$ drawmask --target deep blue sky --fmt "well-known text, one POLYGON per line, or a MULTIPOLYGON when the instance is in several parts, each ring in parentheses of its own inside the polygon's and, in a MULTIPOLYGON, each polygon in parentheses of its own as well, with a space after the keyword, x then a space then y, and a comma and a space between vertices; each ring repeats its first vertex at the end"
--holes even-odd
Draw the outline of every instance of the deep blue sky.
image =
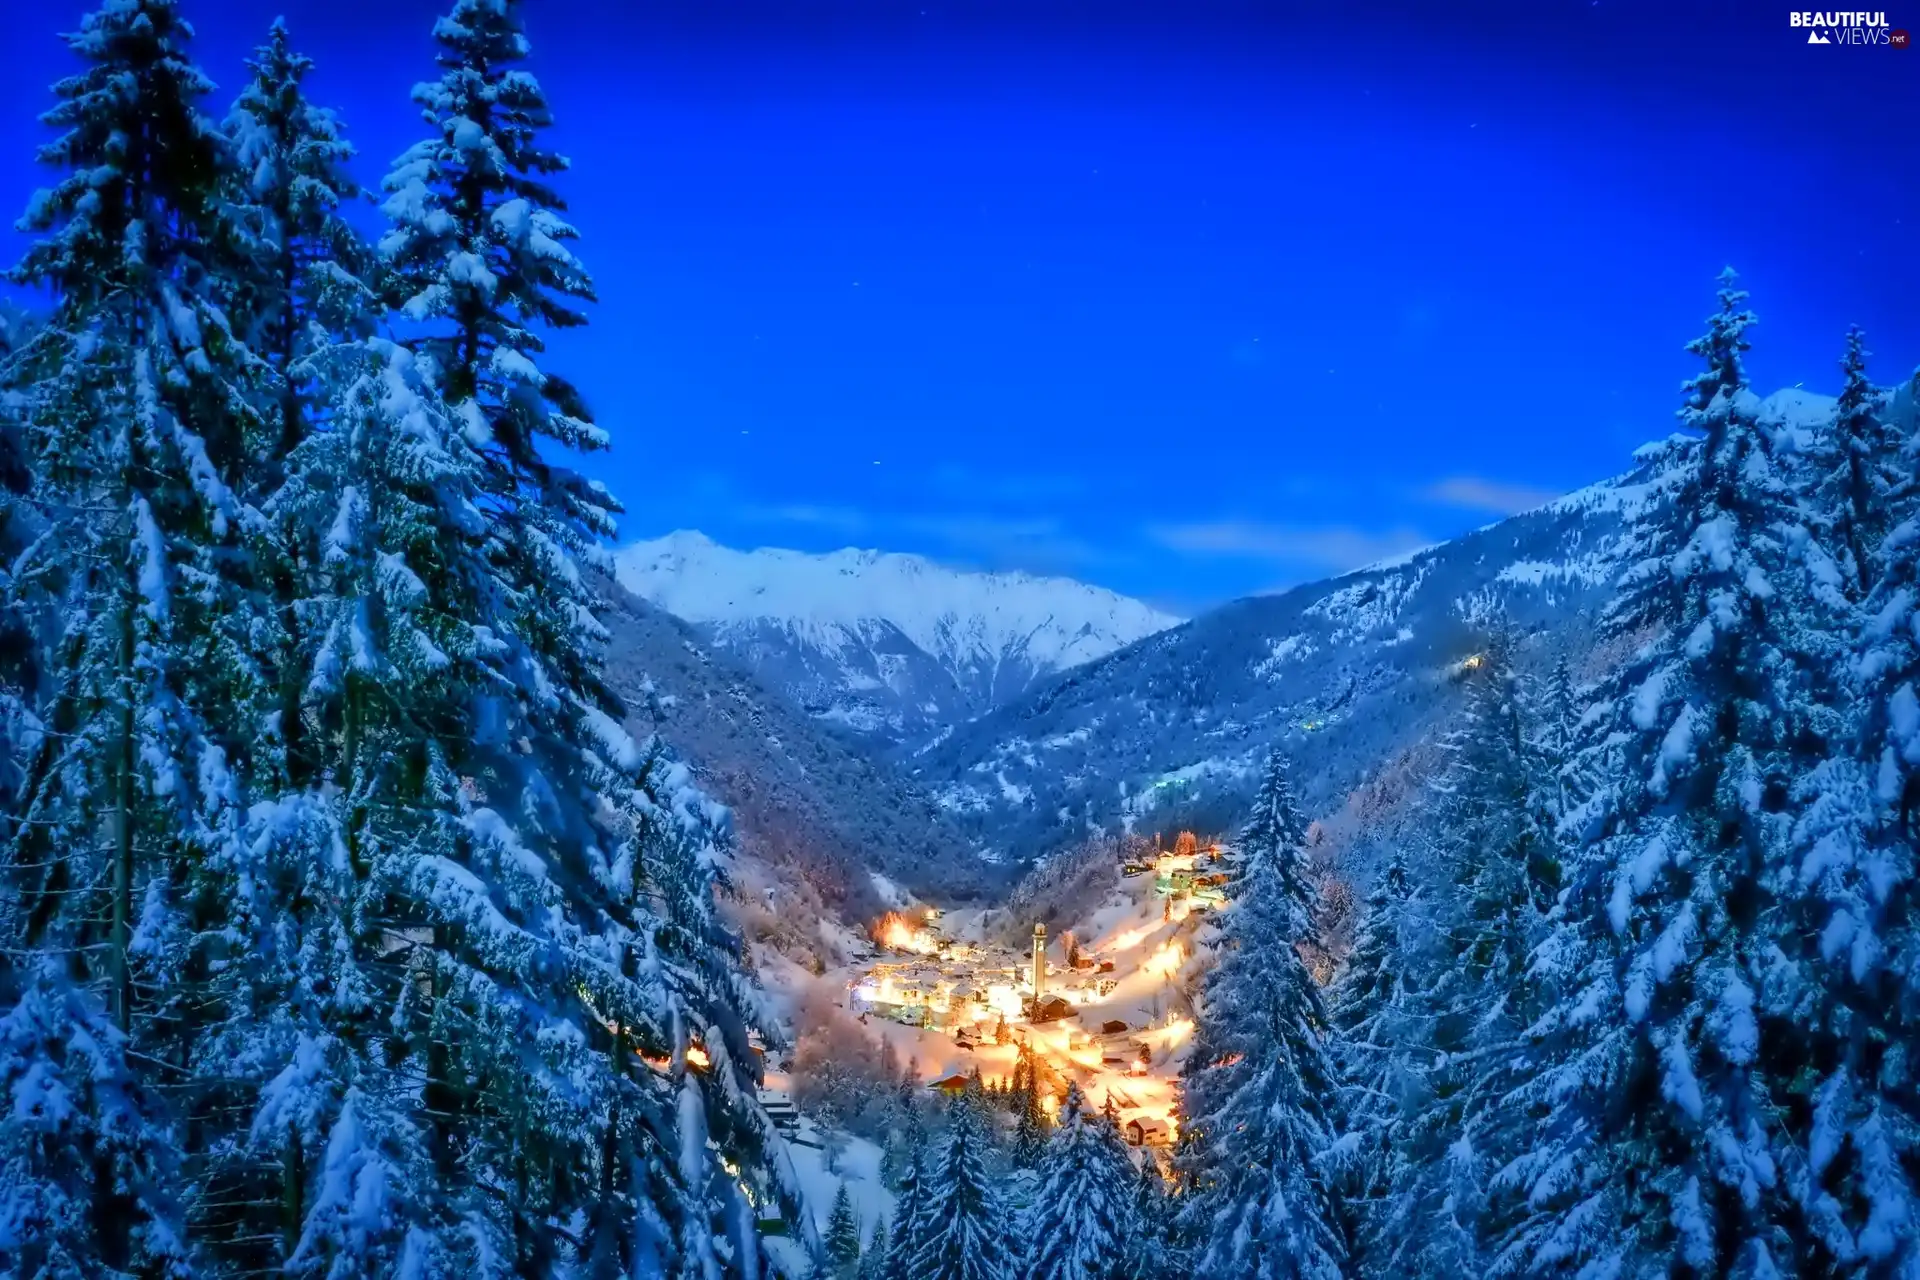
MULTIPOLYGON (((627 501, 629 537, 694 526, 732 544, 906 549, 961 563, 1066 572, 1185 609, 1341 569, 1487 522, 1508 508, 1621 470, 1633 445, 1665 433, 1719 267, 1736 264, 1754 292, 1757 383, 1829 388, 1844 326, 1865 324, 1884 381, 1920 363, 1920 50, 1807 46, 1782 5, 1598 0, 1408 4, 1055 3, 550 1, 528 5, 534 58, 576 169, 563 183, 602 295, 591 329, 563 339, 551 360, 585 386, 618 447, 593 464, 627 501)), ((246 51, 278 12, 319 63, 313 90, 343 115, 370 184, 420 129, 407 88, 432 72, 430 26, 443 5, 422 0, 183 0, 223 114, 246 51)), ((80 10, 59 2, 13 21, 0 95, 0 204, 25 207, 47 84, 69 65, 56 35, 80 10)), ((1892 24, 1920 27, 1920 0, 1901 0, 1892 24)))

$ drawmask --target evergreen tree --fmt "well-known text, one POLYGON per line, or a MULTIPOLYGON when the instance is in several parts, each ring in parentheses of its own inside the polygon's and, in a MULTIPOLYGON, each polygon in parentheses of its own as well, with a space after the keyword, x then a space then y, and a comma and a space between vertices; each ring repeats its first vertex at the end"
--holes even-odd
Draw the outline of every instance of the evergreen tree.
POLYGON ((985 1162, 989 1144, 983 1118, 973 1103, 963 1098, 954 1103, 947 1140, 928 1165, 917 1234, 922 1237, 909 1274, 916 1280, 1009 1280, 1014 1273, 1008 1253, 1006 1212, 985 1162))
POLYGON ((1028 1280, 1130 1280, 1127 1261, 1135 1230, 1132 1222, 1134 1186, 1131 1165, 1111 1123, 1086 1113, 1086 1100, 1076 1084, 1070 1084, 1057 1124, 1039 1167, 1039 1186, 1022 1231, 1027 1251, 1020 1274, 1028 1280))
POLYGON ((337 126, 301 90, 308 66, 273 29, 224 134, 207 121, 174 0, 114 0, 69 39, 84 68, 58 85, 45 161, 63 172, 23 221, 39 237, 13 276, 54 296, 45 325, 6 326, 0 442, 22 445, 21 483, 3 453, 6 537, 31 528, 38 553, 9 556, 4 602, 32 660, 0 650, 6 806, 0 1053, 1 1270, 53 1274, 285 1271, 288 1275, 753 1273, 756 1248, 747 1200, 709 1148, 765 1186, 739 946, 712 907, 724 866, 726 818, 663 751, 622 731, 582 568, 599 562, 613 506, 600 487, 540 458, 537 443, 603 444, 569 385, 534 368, 534 327, 578 322, 567 301, 591 294, 540 176, 559 163, 530 142, 545 113, 508 0, 464 2, 439 29, 447 75, 424 95, 451 150, 394 184, 394 278, 463 280, 465 291, 409 310, 409 348, 372 337, 378 317, 339 204, 353 193, 337 126))
POLYGON ((0 993, 15 1010, 8 1077, 22 1087, 4 1144, 11 1184, 42 1180, 63 1206, 41 1199, 12 1240, 25 1258, 61 1256, 148 1274, 184 1268, 190 1216, 221 1258, 237 1258, 226 1225, 204 1207, 219 1195, 204 1155, 232 1137, 234 1121, 213 1083, 205 1027, 245 1017, 208 988, 234 942, 222 926, 266 696, 254 640, 264 605, 247 541, 259 517, 244 501, 244 483, 262 436, 257 402, 267 375, 225 318, 236 238, 221 197, 229 156, 199 104, 210 85, 186 53, 190 32, 172 0, 128 0, 87 15, 68 41, 82 68, 53 87, 57 103, 42 119, 59 133, 39 154, 61 176, 33 199, 21 226, 36 238, 11 278, 52 294, 52 312, 8 361, 26 384, 10 406, 36 482, 31 496, 40 549, 11 566, 16 599, 39 623, 35 734, 20 754, 7 843, 9 912, 0 993), (172 1108, 158 1108, 151 1066, 164 1063, 172 1108), (50 1165, 64 1133, 76 1144, 50 1165))
POLYGON ((1336 1031, 1342 1113, 1346 1128, 1338 1146, 1339 1188, 1353 1220, 1357 1262, 1385 1259, 1412 1229, 1406 1192, 1411 1180, 1405 1165, 1407 1123, 1429 1100, 1415 1057, 1429 1033, 1420 1000, 1419 974, 1425 971, 1431 936, 1403 857, 1396 852, 1368 897, 1355 943, 1333 992, 1330 1017, 1336 1031))
POLYGON ((1129 1273, 1135 1280, 1171 1280, 1186 1273, 1180 1266, 1174 1239, 1174 1211, 1164 1179, 1156 1160, 1148 1153, 1141 1162, 1134 1185, 1132 1240, 1127 1254, 1129 1273))
MULTIPOLYGON (((1801 810, 1776 929, 1780 955, 1771 981, 1777 1015, 1796 1032, 1774 1083, 1773 1101, 1787 1136, 1782 1180, 1802 1219, 1791 1237, 1791 1265, 1802 1274, 1920 1275, 1920 998, 1920 937, 1915 928, 1920 746, 1914 687, 1920 668, 1915 600, 1920 598, 1920 525, 1912 505, 1913 445, 1899 451, 1907 476, 1897 476, 1878 454, 1863 458, 1866 494, 1849 515, 1855 530, 1888 529, 1884 539, 1864 538, 1860 559, 1872 588, 1854 618, 1846 662, 1851 705, 1845 734, 1798 788, 1801 810)), ((1859 364, 1857 331, 1849 340, 1850 391, 1859 364)), ((1848 395, 1843 394, 1838 419, 1849 417, 1848 395)), ((1842 563, 1850 553, 1843 540, 1834 549, 1842 563)))
POLYGON ((124 1274, 182 1277, 193 1275, 179 1197, 177 1151, 153 1093, 127 1069, 124 1034, 104 1015, 96 998, 73 982, 68 964, 48 956, 30 973, 9 973, 11 1007, 0 1020, 0 1099, 6 1109, 0 1121, 0 1211, 8 1227, 0 1242, 0 1270, 9 1275, 59 1277, 101 1275, 103 1266, 124 1274))
POLYGON ((408 341, 436 367, 448 400, 466 422, 485 467, 483 509, 492 527, 490 554, 507 589, 501 603, 512 619, 515 651, 508 655, 529 718, 540 724, 610 700, 580 632, 599 645, 607 637, 591 614, 599 601, 579 566, 610 567, 601 540, 614 534, 618 504, 606 488, 561 461, 570 454, 605 450, 610 443, 572 382, 540 364, 546 330, 578 327, 586 321, 579 305, 594 298, 592 279, 567 245, 578 233, 563 219, 564 202, 548 180, 569 162, 540 144, 551 117, 543 88, 520 64, 529 53, 520 0, 457 0, 434 30, 442 76, 413 91, 432 134, 402 155, 384 181, 390 230, 379 242, 392 299, 407 323, 408 341))
POLYGON ((1336 1280, 1344 1273, 1346 1251, 1319 1167, 1335 1138, 1335 1074, 1326 1053, 1327 1015, 1298 948, 1307 935, 1311 915, 1304 849, 1305 823, 1292 798, 1284 760, 1277 750, 1269 758, 1252 816, 1242 834, 1229 904, 1220 914, 1221 958, 1202 984, 1196 1039, 1183 1073, 1185 1118, 1175 1165, 1183 1181, 1182 1227, 1196 1245, 1194 1274, 1202 1280, 1254 1277, 1336 1280))
POLYGON ((857 1274, 859 1280, 885 1280, 892 1251, 886 1222, 883 1218, 878 1220, 862 1254, 857 1274))
POLYGON ((1434 892, 1434 930, 1418 963, 1422 971, 1402 1044, 1417 1054, 1419 1105, 1396 1134, 1394 1211, 1398 1222, 1389 1269, 1422 1274, 1485 1274, 1485 1243, 1501 1229, 1488 1218, 1489 1178, 1521 1152, 1529 1138, 1522 1119, 1502 1101, 1525 1083, 1530 1064, 1523 1036, 1544 1008, 1530 971, 1530 954, 1542 939, 1544 920, 1537 904, 1553 900, 1559 874, 1546 776, 1533 760, 1533 742, 1508 633, 1495 629, 1469 676, 1463 724, 1444 743, 1448 758, 1429 817, 1434 836, 1428 862, 1442 880, 1434 892))
POLYGON ((1785 569, 1792 500, 1741 365, 1752 316, 1728 271, 1707 334, 1688 345, 1707 367, 1686 385, 1685 434, 1660 447, 1656 478, 1673 496, 1640 532, 1645 552, 1604 619, 1601 637, 1651 636, 1602 690, 1604 715, 1593 716, 1585 750, 1603 784, 1567 822, 1581 842, 1558 924, 1533 966, 1557 998, 1536 1029, 1544 1065, 1517 1100, 1513 1124, 1534 1133, 1532 1146, 1503 1172, 1518 1219, 1498 1263, 1504 1270, 1687 1277, 1772 1275, 1782 1267, 1788 1227, 1768 1094, 1769 1056, 1798 1034, 1762 1005, 1775 953, 1764 928, 1786 858, 1789 791, 1826 726, 1809 695, 1805 640, 1785 569))
POLYGON ((1817 472, 1810 496, 1818 534, 1839 575, 1838 587, 1848 600, 1859 601, 1873 588, 1877 574, 1876 556, 1894 515, 1886 494, 1898 481, 1899 443, 1880 420, 1885 394, 1866 378, 1867 353, 1860 328, 1850 328, 1840 366, 1845 377, 1831 427, 1816 440, 1812 460, 1817 472))
POLYGON ((928 1162, 924 1132, 916 1124, 905 1170, 896 1189, 895 1207, 883 1274, 886 1280, 917 1280, 919 1256, 928 1239, 926 1186, 928 1162))
POLYGON ((0 724, 0 816, 13 814, 24 779, 22 770, 32 737, 37 731, 39 698, 43 669, 37 640, 46 601, 34 578, 47 557, 32 554, 46 524, 32 497, 36 487, 35 462, 21 410, 31 402, 34 371, 29 357, 39 325, 37 318, 0 302, 0 724))
MULTIPOLYGON (((341 338, 369 334, 379 313, 374 290, 365 282, 372 267, 370 252, 343 215, 343 206, 360 194, 346 167, 354 154, 332 113, 308 100, 304 85, 313 61, 292 49, 284 20, 276 20, 248 63, 251 75, 224 124, 233 160, 233 217, 248 252, 235 284, 235 313, 244 317, 250 344, 273 375, 265 446, 252 469, 247 496, 264 508, 287 481, 287 463, 328 406, 322 355, 341 338)), ((281 695, 272 739, 280 752, 275 771, 288 789, 304 788, 317 777, 302 712, 306 652, 296 605, 318 561, 315 530, 274 524, 255 540, 279 612, 272 680, 281 695)))
MULTIPOLYGON (((886 1126, 880 1169, 881 1177, 888 1185, 897 1187, 907 1173, 924 1138, 917 1097, 918 1083, 904 1075, 889 1095, 883 1122, 886 1126)), ((909 1072, 917 1070, 917 1065, 908 1068, 909 1072)))
POLYGON ((313 426, 313 415, 326 407, 309 358, 339 335, 364 336, 378 304, 367 279, 372 268, 371 253, 344 216, 343 207, 361 194, 347 167, 355 153, 332 112, 311 102, 304 86, 313 61, 293 49, 285 20, 277 18, 247 64, 251 74, 225 122, 239 187, 232 198, 253 260, 238 282, 252 346, 272 369, 279 394, 274 410, 274 447, 260 473, 265 484, 277 479, 271 462, 290 453, 313 426))
MULTIPOLYGON (((58 565, 42 537, 47 524, 33 497, 36 488, 35 459, 29 447, 25 410, 31 402, 36 372, 30 360, 37 319, 0 302, 0 825, 0 841, 10 841, 18 834, 12 824, 27 781, 25 768, 42 739, 46 666, 38 639, 53 623, 46 615, 53 596, 43 588, 40 575, 58 565)), ((19 901, 11 893, 0 893, 0 936, 18 937, 18 925, 8 920, 19 901)))
POLYGON ((1015 1166, 1020 1169, 1032 1169, 1038 1165, 1046 1146, 1049 1124, 1041 1101, 1037 1065, 1029 1047, 1023 1044, 1018 1051, 1011 1102, 1017 1119, 1012 1153, 1015 1166))
POLYGON ((750 1212, 736 1183, 709 1154, 709 1144, 753 1167, 768 1129, 754 1107, 737 943, 712 910, 725 817, 693 789, 686 769, 626 735, 602 670, 604 640, 583 566, 598 562, 613 505, 603 489, 540 457, 537 445, 603 446, 569 383, 536 367, 537 327, 579 323, 569 301, 591 295, 544 177, 564 165, 535 142, 548 114, 538 82, 515 65, 528 51, 514 0, 460 0, 435 29, 442 77, 415 90, 435 135, 410 151, 387 179, 390 230, 380 243, 413 351, 368 343, 339 413, 368 421, 368 429, 311 433, 313 448, 345 453, 340 465, 304 467, 306 499, 326 510, 328 588, 317 601, 310 713, 337 733, 349 855, 365 880, 361 917, 376 922, 393 984, 380 1069, 422 1080, 417 1118, 432 1174, 410 1191, 437 1266, 543 1273, 578 1259, 611 1271, 687 1265, 712 1274, 751 1264, 750 1212), (710 1066, 695 1070, 687 1055, 697 1040, 710 1066), (671 1062, 664 1078, 644 1068, 642 1057, 671 1062))
MULTIPOLYGON (((1555 826, 1583 802, 1592 790, 1592 783, 1578 771, 1579 695, 1575 687, 1564 651, 1555 657, 1540 693, 1534 744, 1546 794, 1550 797, 1550 815, 1555 826)), ((1543 911, 1552 903, 1540 902, 1543 911)))
POLYGON ((826 1258, 834 1274, 843 1277, 852 1277, 861 1255, 860 1230, 845 1183, 843 1181, 837 1191, 829 1217, 826 1239, 826 1258))

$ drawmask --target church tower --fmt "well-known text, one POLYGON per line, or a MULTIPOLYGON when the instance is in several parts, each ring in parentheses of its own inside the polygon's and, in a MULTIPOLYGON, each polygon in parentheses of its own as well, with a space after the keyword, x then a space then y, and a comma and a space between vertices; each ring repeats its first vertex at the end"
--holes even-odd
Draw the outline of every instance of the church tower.
POLYGON ((1046 926, 1042 923, 1036 923, 1033 934, 1031 983, 1033 991, 1033 998, 1036 1010, 1043 995, 1046 972, 1046 963, 1045 954, 1047 943, 1046 926))

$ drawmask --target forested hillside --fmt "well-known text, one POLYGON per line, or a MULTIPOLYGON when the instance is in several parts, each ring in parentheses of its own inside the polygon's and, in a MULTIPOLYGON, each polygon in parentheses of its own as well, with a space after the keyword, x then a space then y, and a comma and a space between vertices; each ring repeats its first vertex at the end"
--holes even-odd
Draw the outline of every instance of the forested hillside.
POLYGON ((629 726, 642 736, 657 735, 693 767, 705 787, 730 807, 738 850, 796 874, 819 892, 825 909, 863 924, 887 908, 870 879, 876 872, 914 893, 942 901, 973 901, 1001 887, 1002 873, 982 861, 948 815, 890 764, 846 745, 726 656, 709 650, 691 626, 608 583, 608 679, 629 708, 629 726))
POLYGON ((4 353, 5 500, 4 894, 0 896, 0 1273, 21 1276, 424 1276, 756 1274, 752 1197, 774 1198, 772 1130, 754 1100, 756 1008, 711 897, 725 862, 722 813, 654 743, 629 737, 603 667, 607 636, 586 566, 603 563, 618 500, 563 459, 612 447, 577 388, 541 358, 547 332, 581 324, 594 293, 557 182, 567 163, 540 141, 550 115, 512 2, 459 0, 433 30, 437 68, 414 92, 422 135, 380 182, 382 229, 370 244, 345 214, 360 194, 340 124, 305 93, 311 65, 282 24, 263 32, 237 96, 217 107, 175 0, 108 0, 69 35, 74 73, 52 87, 44 189, 25 212, 34 243, 11 277, 48 307, 9 326, 4 353))
MULTIPOLYGON (((1657 457, 1646 457, 1624 474, 1433 547, 1340 577, 1233 602, 1038 684, 1029 692, 963 725, 907 761, 918 779, 974 838, 1019 862, 1081 841, 1090 828, 1144 833, 1229 824, 1252 798, 1267 746, 1280 740, 1301 760, 1300 802, 1353 850, 1366 875, 1379 868, 1404 816, 1409 784, 1431 765, 1431 745, 1462 701, 1462 676, 1496 617, 1514 633, 1516 663, 1538 678, 1563 661, 1576 681, 1596 679, 1624 656, 1620 641, 1596 627, 1619 578, 1640 556, 1636 530, 1659 516, 1674 481, 1657 457)), ((1832 397, 1791 388, 1765 397, 1755 407, 1755 422, 1792 452, 1813 445, 1835 412, 1832 397)), ((1918 426, 1912 389, 1904 381, 1889 390, 1880 415, 1903 438, 1918 426)))

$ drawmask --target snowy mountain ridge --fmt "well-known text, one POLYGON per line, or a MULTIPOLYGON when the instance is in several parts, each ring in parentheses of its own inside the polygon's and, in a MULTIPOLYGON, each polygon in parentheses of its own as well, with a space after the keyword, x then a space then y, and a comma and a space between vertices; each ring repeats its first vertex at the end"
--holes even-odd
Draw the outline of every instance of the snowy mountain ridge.
POLYGON ((1070 579, 951 569, 919 556, 849 548, 821 555, 771 547, 738 551, 694 530, 625 546, 616 556, 616 576, 626 589, 699 628, 714 647, 732 652, 816 716, 860 735, 895 742, 910 740, 980 714, 1028 689, 1036 680, 1099 657, 1181 622, 1136 600, 1070 579))
MULTIPOLYGON (((1624 571, 1645 553, 1638 526, 1670 499, 1669 480, 1643 452, 1634 469, 1445 542, 1278 594, 1239 599, 1035 687, 929 745, 909 763, 920 783, 977 839, 1015 861, 1048 854, 1098 831, 1223 830, 1243 813, 1267 750, 1278 744, 1295 757, 1302 802, 1337 838, 1380 846, 1392 838, 1392 816, 1423 774, 1422 758, 1457 709, 1458 672, 1499 618, 1519 636, 1521 662, 1535 670, 1564 658, 1576 680, 1592 679, 1619 656, 1594 649, 1594 623, 1624 571)), ((1758 403, 1758 422, 1790 448, 1800 448, 1833 411, 1834 398, 1791 388, 1758 403)), ((1912 422, 1913 396, 1902 390, 1890 411, 1912 422)))

